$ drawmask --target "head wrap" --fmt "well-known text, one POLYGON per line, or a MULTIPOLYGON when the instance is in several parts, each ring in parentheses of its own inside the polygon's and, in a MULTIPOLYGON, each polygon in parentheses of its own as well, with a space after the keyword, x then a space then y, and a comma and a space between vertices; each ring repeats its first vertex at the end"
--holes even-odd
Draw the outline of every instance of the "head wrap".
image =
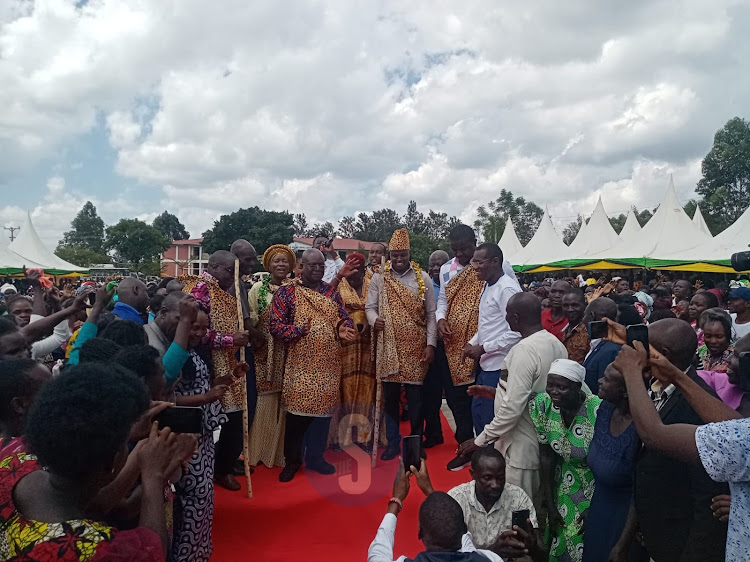
POLYGON ((408 230, 405 228, 401 228, 394 231, 389 246, 390 251, 406 250, 410 250, 410 243, 408 230))
POLYGON ((650 316, 653 309, 654 299, 649 295, 640 291, 633 294, 637 298, 639 302, 634 303, 634 305, 639 312, 642 318, 648 319, 650 316))
POLYGON ((585 379, 586 370, 583 366, 576 362, 568 359, 556 359, 551 365, 549 372, 549 374, 555 374, 577 383, 583 384, 585 379))
POLYGON ((274 257, 279 254, 282 253, 286 255, 289 262, 290 271, 294 270, 296 263, 296 258, 295 254, 289 246, 281 244, 277 244, 269 247, 264 253, 262 257, 262 263, 265 270, 270 272, 271 263, 274 257))
POLYGON ((9 289, 14 291, 17 293, 18 291, 15 286, 9 283, 7 283, 1 286, 0 289, 0 293, 4 294, 9 289))

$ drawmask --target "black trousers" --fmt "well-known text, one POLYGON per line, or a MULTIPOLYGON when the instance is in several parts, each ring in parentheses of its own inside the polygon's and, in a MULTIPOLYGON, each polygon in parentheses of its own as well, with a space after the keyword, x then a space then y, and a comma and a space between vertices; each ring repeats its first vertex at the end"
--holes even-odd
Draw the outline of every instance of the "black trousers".
POLYGON ((442 427, 440 417, 440 409, 442 404, 443 390, 448 405, 453 415, 457 427, 454 436, 458 444, 474 437, 471 406, 473 398, 467 394, 468 384, 454 387, 443 342, 439 341, 435 353, 434 360, 430 366, 423 385, 423 408, 425 423, 424 435, 427 440, 439 440, 442 436, 442 427))
MULTIPOLYGON (((400 410, 400 402, 401 384, 394 382, 384 382, 383 385, 385 418, 386 426, 386 436, 388 440, 388 446, 399 446, 401 437, 399 428, 400 410)), ((409 419, 411 427, 411 435, 422 435, 423 431, 424 418, 422 411, 422 385, 409 384, 405 384, 407 400, 409 419)))
MULTIPOLYGON (((234 464, 242 452, 244 443, 243 428, 243 411, 227 413, 228 421, 222 425, 219 439, 215 447, 215 464, 214 471, 216 476, 222 476, 233 473, 234 464)), ((246 379, 247 389, 248 419, 248 431, 252 425, 257 405, 257 390, 253 356, 249 354, 247 362, 251 366, 246 379)))
POLYGON ((324 460, 323 455, 326 447, 331 419, 330 417, 315 417, 298 415, 287 412, 286 417, 286 424, 284 440, 284 453, 286 466, 302 464, 303 456, 307 466, 324 460))

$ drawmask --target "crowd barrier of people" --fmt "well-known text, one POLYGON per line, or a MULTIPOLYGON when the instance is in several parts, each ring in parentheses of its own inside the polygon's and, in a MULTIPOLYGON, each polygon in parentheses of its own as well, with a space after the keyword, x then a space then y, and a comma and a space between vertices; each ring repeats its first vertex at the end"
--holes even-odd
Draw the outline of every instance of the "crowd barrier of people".
POLYGON ((367 256, 358 252, 341 259, 326 236, 315 237, 312 248, 296 253, 283 244, 269 247, 261 257, 264 275, 253 275, 259 255, 245 239, 211 255, 204 273, 146 284, 133 276, 109 282, 84 281, 58 287, 38 269, 0 287, 0 554, 2 560, 210 560, 215 484, 237 493, 247 466, 279 467, 280 488, 304 469, 333 476, 325 451, 355 446, 383 460, 400 459, 392 496, 368 553, 369 562, 403 561, 393 555, 397 519, 414 483, 424 497, 419 510, 419 536, 426 548, 415 560, 492 561, 667 562, 750 561, 750 287, 705 279, 631 278, 582 273, 576 277, 518 278, 497 244, 479 244, 471 227, 458 224, 449 235, 451 254, 435 250, 425 271, 412 259, 408 230, 398 229, 387 244, 374 244, 367 256), (430 470, 467 471, 466 482, 449 490, 434 490, 428 469, 427 450, 446 443, 440 411, 445 401, 454 421, 455 457, 445 466, 430 466, 430 470), (421 446, 405 467, 401 421, 421 446))

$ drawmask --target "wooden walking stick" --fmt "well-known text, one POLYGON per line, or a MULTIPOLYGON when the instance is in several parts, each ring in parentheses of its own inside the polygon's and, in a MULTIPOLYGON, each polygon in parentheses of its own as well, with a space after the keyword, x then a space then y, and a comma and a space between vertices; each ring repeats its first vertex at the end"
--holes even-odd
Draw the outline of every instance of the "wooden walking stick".
MULTIPOLYGON (((382 392, 382 382, 379 378, 377 372, 377 346, 379 334, 373 330, 373 352, 375 356, 376 364, 376 390, 375 411, 374 428, 373 449, 371 463, 371 467, 376 469, 379 441, 381 412, 382 392)), ((379 297, 379 307, 378 312, 381 313, 383 302, 383 290, 381 290, 379 297)), ((382 277, 385 267, 385 255, 381 259, 381 268, 379 273, 382 277)))
MULTIPOLYGON (((247 486, 247 495, 249 499, 253 497, 250 472, 249 451, 249 437, 248 433, 249 421, 249 416, 247 400, 247 373, 245 377, 242 387, 243 425, 243 454, 244 468, 247 486)), ((235 259, 235 290, 237 309, 239 331, 245 331, 244 320, 244 316, 241 297, 240 270, 240 264, 239 259, 235 259)), ((245 362, 245 347, 241 346, 239 352, 239 362, 245 362)))

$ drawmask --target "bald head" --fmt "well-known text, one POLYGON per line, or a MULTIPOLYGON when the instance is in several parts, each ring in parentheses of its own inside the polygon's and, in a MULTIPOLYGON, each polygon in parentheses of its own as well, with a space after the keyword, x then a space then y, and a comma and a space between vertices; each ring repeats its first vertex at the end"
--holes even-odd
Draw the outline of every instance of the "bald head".
POLYGON ((301 266, 302 270, 301 277, 302 282, 305 286, 316 289, 320 284, 325 272, 325 259, 321 251, 313 248, 304 251, 301 260, 301 266))
POLYGON ((512 331, 520 332, 525 337, 541 327, 541 303, 539 299, 535 294, 526 292, 513 295, 509 300, 506 309, 506 318, 512 331))
POLYGON ((210 255, 208 262, 207 272, 215 278, 221 288, 226 291, 230 289, 234 284, 235 264, 235 255, 228 251, 224 250, 219 250, 210 255))
POLYGON ((304 251, 302 255, 302 263, 316 263, 322 261, 324 264, 325 259, 321 251, 317 249, 311 248, 304 251))
POLYGON ((134 277, 125 277, 118 285, 117 290, 118 302, 128 305, 132 307, 142 314, 146 312, 148 306, 149 298, 146 286, 144 282, 134 277))
POLYGON ((450 259, 448 253, 442 250, 436 250, 430 255, 428 265, 428 273, 433 280, 437 283, 439 283, 440 268, 450 259))
POLYGON ((697 336, 690 324, 682 320, 671 318, 665 318, 649 325, 649 344, 662 354, 674 365, 683 370, 687 369, 691 364, 697 350, 697 336))
POLYGON ((584 317, 584 322, 599 321, 609 318, 614 321, 617 317, 617 305, 611 298, 601 297, 594 300, 587 306, 584 317))
POLYGON ((257 253, 253 245, 244 239, 237 239, 232 245, 230 249, 231 253, 240 261, 240 275, 250 275, 253 271, 257 263, 257 253))

